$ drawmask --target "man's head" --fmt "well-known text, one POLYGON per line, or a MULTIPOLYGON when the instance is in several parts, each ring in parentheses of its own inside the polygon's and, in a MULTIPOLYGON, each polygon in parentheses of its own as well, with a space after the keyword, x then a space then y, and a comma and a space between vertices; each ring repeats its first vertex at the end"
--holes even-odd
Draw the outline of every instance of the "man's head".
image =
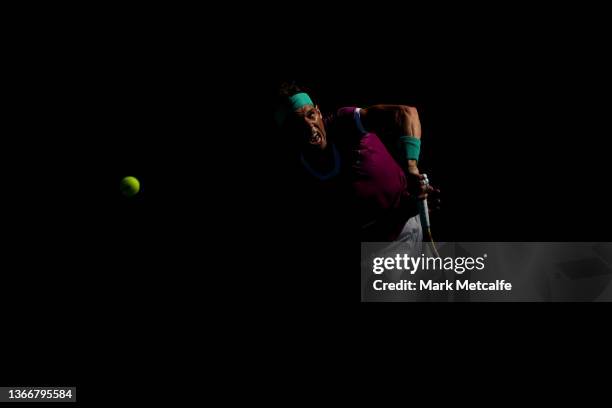
POLYGON ((327 148, 328 142, 322 114, 318 107, 312 100, 309 95, 293 83, 289 84, 285 83, 281 87, 279 94, 280 99, 279 104, 280 105, 276 115, 277 123, 289 137, 294 137, 301 149, 324 150, 327 148))

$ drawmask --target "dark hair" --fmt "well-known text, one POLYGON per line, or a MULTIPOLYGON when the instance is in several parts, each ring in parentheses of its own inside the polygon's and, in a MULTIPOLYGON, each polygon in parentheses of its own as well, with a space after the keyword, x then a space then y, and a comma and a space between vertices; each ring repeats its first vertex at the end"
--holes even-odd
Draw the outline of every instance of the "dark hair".
POLYGON ((278 87, 277 98, 277 102, 280 104, 286 104, 289 98, 294 95, 303 92, 309 93, 310 94, 309 90, 297 84, 295 80, 284 80, 280 82, 278 87))
POLYGON ((295 81, 283 81, 282 83, 281 81, 278 91, 278 97, 281 98, 285 99, 290 97, 298 93, 302 92, 302 89, 297 85, 295 81))

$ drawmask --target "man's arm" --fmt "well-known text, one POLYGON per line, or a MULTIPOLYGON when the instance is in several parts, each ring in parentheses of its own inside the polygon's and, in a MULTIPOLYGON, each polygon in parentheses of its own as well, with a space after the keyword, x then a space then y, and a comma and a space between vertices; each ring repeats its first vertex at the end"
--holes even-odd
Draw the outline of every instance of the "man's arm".
MULTIPOLYGON (((360 113, 363 126, 366 130, 377 134, 391 145, 395 145, 395 141, 404 136, 410 136, 420 140, 421 138, 421 125, 417 109, 416 108, 402 105, 376 105, 365 109, 361 109, 360 113)), ((407 160, 406 166, 409 173, 419 175, 418 164, 416 160, 407 160)))

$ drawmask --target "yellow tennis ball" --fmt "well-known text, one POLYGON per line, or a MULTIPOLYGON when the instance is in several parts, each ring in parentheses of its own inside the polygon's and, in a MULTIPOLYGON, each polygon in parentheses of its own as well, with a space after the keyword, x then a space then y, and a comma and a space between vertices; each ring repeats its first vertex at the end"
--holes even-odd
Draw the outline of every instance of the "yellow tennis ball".
POLYGON ((136 195, 140 190, 140 183, 138 179, 134 177, 129 176, 122 179, 120 185, 121 192, 128 197, 132 197, 136 195))

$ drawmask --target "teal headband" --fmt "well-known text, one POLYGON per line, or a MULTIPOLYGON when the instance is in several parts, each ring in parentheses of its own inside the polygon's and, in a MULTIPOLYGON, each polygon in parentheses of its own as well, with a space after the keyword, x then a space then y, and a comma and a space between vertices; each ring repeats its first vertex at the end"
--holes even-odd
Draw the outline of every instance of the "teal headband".
POLYGON ((402 158, 409 160, 414 160, 418 161, 419 160, 421 144, 421 140, 411 136, 404 136, 399 139, 400 154, 401 152, 402 158))
POLYGON ((311 105, 314 106, 314 105, 311 99, 307 93, 299 93, 289 98, 292 110, 294 111, 298 110, 307 105, 311 105))
POLYGON ((278 126, 282 127, 287 118, 289 114, 298 110, 307 105, 315 106, 311 99, 307 93, 299 93, 294 95, 288 99, 288 106, 282 106, 276 111, 275 115, 275 119, 278 126))

